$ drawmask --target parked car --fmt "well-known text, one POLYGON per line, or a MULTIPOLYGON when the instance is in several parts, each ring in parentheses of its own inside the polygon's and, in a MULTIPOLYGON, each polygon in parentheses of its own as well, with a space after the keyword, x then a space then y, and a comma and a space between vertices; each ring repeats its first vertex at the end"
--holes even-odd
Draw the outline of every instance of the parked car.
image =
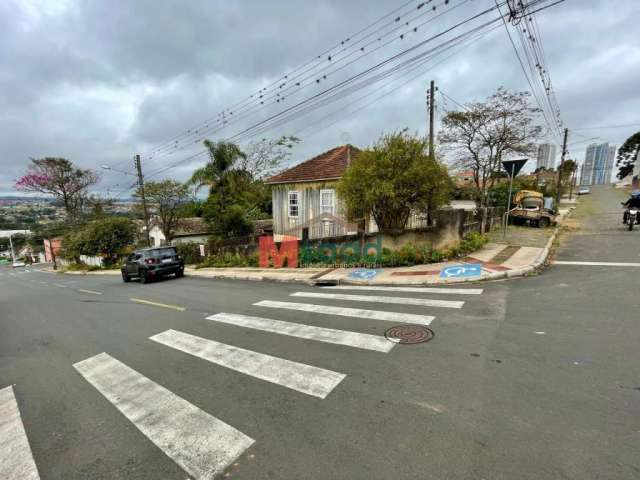
POLYGON ((12 268, 25 267, 25 263, 22 261, 14 261, 12 264, 12 268))
POLYGON ((590 194, 590 189, 587 187, 585 186, 581 186, 578 191, 578 195, 590 194))
POLYGON ((135 277, 139 278, 140 283, 146 283, 163 276, 173 274, 177 277, 182 277, 184 273, 184 261, 178 254, 175 247, 165 247, 149 248, 136 251, 127 258, 121 269, 122 277, 124 282, 128 282, 135 277))

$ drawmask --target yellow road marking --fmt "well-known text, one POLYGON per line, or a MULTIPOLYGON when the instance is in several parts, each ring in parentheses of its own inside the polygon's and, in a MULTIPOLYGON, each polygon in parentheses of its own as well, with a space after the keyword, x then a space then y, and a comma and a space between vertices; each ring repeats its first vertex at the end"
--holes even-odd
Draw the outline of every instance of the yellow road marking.
POLYGON ((89 290, 82 289, 78 289, 79 292, 87 293, 92 294, 98 295, 102 295, 102 293, 100 292, 89 290))
POLYGON ((159 303, 151 301, 141 299, 133 298, 128 299, 133 302, 145 304, 155 306, 172 309, 180 311, 184 311, 187 309, 184 307, 174 305, 159 303))

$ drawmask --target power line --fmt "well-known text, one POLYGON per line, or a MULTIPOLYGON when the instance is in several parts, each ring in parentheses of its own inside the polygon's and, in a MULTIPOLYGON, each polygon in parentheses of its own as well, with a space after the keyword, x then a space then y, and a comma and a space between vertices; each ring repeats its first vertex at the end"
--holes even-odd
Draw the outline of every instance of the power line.
POLYGON ((598 126, 588 127, 574 128, 571 130, 576 131, 600 129, 607 129, 624 128, 629 127, 640 126, 640 123, 634 123, 630 124, 612 125, 598 126))
MULTIPOLYGON (((321 70, 328 68, 338 55, 352 48, 389 26, 393 24, 392 34, 401 25, 400 20, 414 11, 419 11, 433 0, 420 3, 409 11, 400 14, 374 31, 369 33, 353 43, 354 38, 370 29, 388 17, 393 16, 416 0, 412 0, 393 10, 376 21, 320 54, 309 61, 237 103, 225 109, 214 117, 204 121, 189 129, 178 137, 192 136, 194 130, 200 130, 204 126, 210 128, 209 124, 213 122, 220 123, 220 117, 226 113, 235 116, 240 110, 253 102, 258 106, 265 101, 265 92, 275 87, 274 94, 266 98, 275 98, 279 93, 283 93, 282 89, 285 85, 289 85, 285 91, 299 85, 304 79, 291 86, 291 83, 302 75, 315 69, 325 65, 321 70), (341 49, 335 53, 336 47, 341 49)), ((437 8, 433 6, 433 10, 425 8, 416 16, 405 22, 407 24, 437 8)), ((358 51, 364 51, 368 45, 377 42, 375 40, 351 52, 347 57, 358 51)), ((170 142, 164 142, 150 150, 154 152, 160 148, 165 148, 170 142)), ((444 0, 440 5, 447 5, 450 0, 444 0)), ((380 41, 386 34, 376 40, 380 41)))
MULTIPOLYGON (((331 57, 330 63, 322 67, 319 71, 300 79, 293 85, 288 86, 274 94, 268 95, 261 94, 254 105, 247 104, 247 109, 243 111, 234 109, 232 120, 227 120, 220 124, 218 119, 215 125, 206 125, 205 130, 196 130, 188 135, 196 144, 209 134, 220 131, 248 117, 257 112, 282 102, 309 86, 315 86, 327 80, 327 78, 350 65, 396 41, 404 39, 406 35, 416 33, 418 29, 472 0, 464 0, 457 5, 415 26, 411 27, 399 34, 395 33, 399 27, 395 27, 388 33, 380 36, 340 58, 331 57), (325 72, 324 71, 348 58, 357 53, 358 56, 341 66, 325 72), (372 44, 380 42, 386 37, 393 34, 393 38, 372 49, 367 48, 372 44), (201 137, 195 139, 194 135, 201 137)), ((182 149, 188 145, 182 145, 176 141, 176 143, 166 144, 152 153, 148 158, 158 159, 170 154, 177 149, 182 149)), ((441 4, 435 5, 429 10, 419 14, 405 22, 406 26, 418 18, 437 10, 438 6, 447 5, 450 0, 444 0, 441 4)), ((367 38, 372 34, 363 37, 361 41, 367 38)), ((278 87, 283 88, 284 83, 278 87)), ((344 48, 340 53, 348 49, 344 48)))
MULTIPOLYGON (((454 38, 446 41, 434 48, 416 55, 408 60, 390 67, 385 71, 376 74, 371 78, 367 77, 383 67, 396 61, 409 53, 446 34, 463 25, 499 8, 501 4, 496 5, 473 16, 390 57, 375 65, 332 86, 317 94, 311 96, 293 106, 283 110, 233 135, 229 139, 236 141, 245 139, 298 117, 314 109, 321 107, 370 84, 375 83, 388 76, 402 69, 410 68, 429 55, 434 55, 446 50, 448 46, 497 22, 505 20, 501 14, 497 17, 454 38)), ((206 153, 208 153, 204 151, 182 159, 175 163, 150 174, 151 177, 206 153)), ((529 5, 545 3, 545 0, 539 0, 529 5)))

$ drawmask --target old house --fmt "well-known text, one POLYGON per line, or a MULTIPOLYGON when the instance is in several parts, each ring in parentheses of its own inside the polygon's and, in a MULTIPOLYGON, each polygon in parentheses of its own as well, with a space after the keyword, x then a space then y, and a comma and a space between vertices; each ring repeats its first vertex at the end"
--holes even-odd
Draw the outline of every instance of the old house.
MULTIPOLYGON (((180 219, 174 233, 171 244, 175 245, 183 243, 189 243, 206 244, 210 234, 209 227, 203 219, 198 217, 184 218, 180 219)), ((150 241, 152 246, 156 247, 168 244, 166 238, 157 221, 152 221, 149 232, 150 241)))
POLYGON ((267 179, 266 183, 272 185, 273 215, 273 228, 275 240, 279 241, 286 237, 307 238, 311 239, 340 236, 357 233, 357 226, 344 218, 344 206, 336 194, 335 187, 349 164, 358 154, 360 149, 348 144, 334 148, 267 179))

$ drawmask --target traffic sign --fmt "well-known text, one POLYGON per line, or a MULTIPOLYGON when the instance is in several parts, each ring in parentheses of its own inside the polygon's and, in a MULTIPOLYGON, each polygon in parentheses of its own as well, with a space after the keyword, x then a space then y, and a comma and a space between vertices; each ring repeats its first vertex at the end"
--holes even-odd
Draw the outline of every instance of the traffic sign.
POLYGON ((504 168, 509 175, 510 176, 515 177, 526 163, 529 159, 520 159, 516 160, 511 160, 503 161, 502 164, 504 168))

